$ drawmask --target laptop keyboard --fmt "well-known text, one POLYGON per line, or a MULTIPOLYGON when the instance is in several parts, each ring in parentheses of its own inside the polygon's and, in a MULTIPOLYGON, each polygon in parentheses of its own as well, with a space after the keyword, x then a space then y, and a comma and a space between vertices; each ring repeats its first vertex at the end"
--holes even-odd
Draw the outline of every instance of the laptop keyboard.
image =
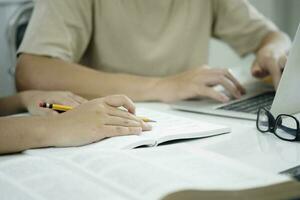
POLYGON ((247 113, 256 114, 257 113, 259 108, 262 107, 266 107, 264 108, 270 109, 274 98, 275 96, 275 92, 267 92, 262 94, 243 100, 230 104, 220 107, 217 109, 228 110, 228 111, 243 112, 247 113))

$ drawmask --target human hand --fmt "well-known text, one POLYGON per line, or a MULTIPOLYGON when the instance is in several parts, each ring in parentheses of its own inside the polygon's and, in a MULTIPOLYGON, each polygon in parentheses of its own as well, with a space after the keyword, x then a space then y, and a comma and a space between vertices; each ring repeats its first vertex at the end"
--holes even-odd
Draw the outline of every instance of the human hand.
POLYGON ((281 78, 282 72, 284 68, 287 61, 288 52, 274 46, 270 45, 267 46, 262 48, 257 52, 256 58, 252 66, 252 67, 251 71, 253 76, 257 78, 264 78, 270 75, 271 75, 275 89, 277 89, 279 83, 281 78))
POLYGON ((236 98, 240 98, 242 94, 245 94, 245 90, 228 69, 213 69, 206 66, 199 68, 193 69, 179 74, 162 79, 157 83, 158 87, 162 88, 162 100, 167 102, 187 99, 197 97, 208 97, 216 100, 222 102, 226 102, 230 100, 228 96, 221 92, 216 91, 213 87, 219 85, 223 86, 232 96, 236 98))
POLYGON ((51 139, 53 146, 63 147, 72 146, 78 146, 92 143, 109 137, 125 135, 135 135, 139 134, 143 131, 151 130, 151 126, 135 116, 135 108, 133 102, 128 97, 121 95, 116 95, 114 96, 109 96, 104 98, 96 99, 81 105, 76 108, 61 114, 53 116, 49 123, 51 131, 53 135, 51 139), (126 110, 118 108, 123 106, 126 110))
POLYGON ((76 107, 83 103, 87 102, 87 100, 70 92, 56 91, 51 92, 41 91, 25 91, 20 93, 21 99, 23 105, 28 111, 30 113, 33 115, 49 115, 58 114, 58 112, 51 109, 46 108, 42 108, 38 105, 42 102, 52 103, 71 106, 76 107))

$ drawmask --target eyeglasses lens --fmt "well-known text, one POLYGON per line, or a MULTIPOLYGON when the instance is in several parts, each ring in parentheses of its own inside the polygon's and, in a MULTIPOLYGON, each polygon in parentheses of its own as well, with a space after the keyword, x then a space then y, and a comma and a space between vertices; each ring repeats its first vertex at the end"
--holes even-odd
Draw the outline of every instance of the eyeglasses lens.
POLYGON ((297 123, 295 119, 291 117, 287 116, 282 116, 278 118, 276 126, 275 134, 282 138, 289 140, 295 140, 295 139, 297 135, 297 123))
POLYGON ((267 111, 263 109, 262 108, 259 112, 258 125, 258 127, 260 131, 264 131, 264 132, 269 130, 269 121, 267 113, 267 111))

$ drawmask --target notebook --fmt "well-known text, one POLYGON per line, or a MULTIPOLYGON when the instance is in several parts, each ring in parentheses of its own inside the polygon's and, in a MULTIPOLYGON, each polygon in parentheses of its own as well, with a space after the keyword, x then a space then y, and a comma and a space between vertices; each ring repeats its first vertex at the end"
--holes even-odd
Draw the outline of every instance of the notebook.
POLYGON ((100 148, 127 149, 131 149, 136 148, 142 146, 146 146, 153 147, 163 143, 177 140, 190 139, 202 138, 220 135, 223 134, 228 133, 232 130, 229 127, 222 125, 210 123, 199 120, 190 119, 160 112, 142 108, 137 110, 137 115, 146 117, 152 119, 156 121, 155 123, 151 123, 153 127, 152 131, 144 132, 140 135, 122 136, 109 138, 101 141, 97 143, 93 144, 100 148))
POLYGON ((151 123, 154 128, 150 131, 144 132, 140 135, 118 136, 102 140, 98 142, 91 144, 79 147, 59 148, 48 148, 29 150, 32 151, 60 151, 62 148, 66 151, 75 151, 81 149, 97 148, 98 149, 112 149, 116 150, 127 149, 132 149, 143 146, 149 147, 153 147, 163 143, 178 140, 192 139, 209 137, 216 136, 228 133, 232 130, 228 127, 223 125, 210 123, 200 120, 196 120, 178 116, 143 108, 139 108, 137 111, 137 116, 141 116, 149 118, 156 121, 155 123, 151 123))

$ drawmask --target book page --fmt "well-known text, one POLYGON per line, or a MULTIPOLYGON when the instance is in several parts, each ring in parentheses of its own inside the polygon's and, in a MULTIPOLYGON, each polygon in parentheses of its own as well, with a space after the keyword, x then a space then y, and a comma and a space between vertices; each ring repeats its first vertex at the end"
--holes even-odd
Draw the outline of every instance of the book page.
POLYGON ((97 148, 114 149, 131 149, 140 146, 153 146, 158 144, 164 142, 177 139, 184 139, 199 138, 222 134, 230 132, 230 128, 222 125, 218 125, 201 121, 176 116, 160 112, 155 111, 148 109, 141 108, 137 110, 137 116, 144 116, 151 119, 155 120, 157 122, 151 124, 153 128, 151 131, 144 132, 138 136, 127 136, 115 137, 107 139, 96 144, 97 148))
POLYGON ((144 135, 146 135, 152 131, 144 133, 143 133, 140 135, 117 136, 116 137, 108 138, 106 139, 90 145, 92 149, 93 148, 110 149, 132 149, 141 146, 155 146, 156 142, 155 139, 147 137, 144 137, 144 135))
POLYGON ((139 109, 137 115, 140 116, 146 116, 156 121, 155 123, 151 123, 153 130, 145 132, 139 135, 119 136, 114 137, 105 139, 95 143, 79 147, 69 148, 48 148, 29 150, 27 151, 57 151, 55 150, 63 151, 61 150, 70 151, 75 151, 94 148, 103 149, 109 149, 113 150, 118 149, 131 149, 142 146, 155 146, 160 143, 172 140, 179 139, 186 139, 206 137, 216 135, 222 134, 230 132, 230 128, 225 126, 208 123, 201 121, 192 120, 187 118, 180 117, 159 112, 148 109, 139 109))
POLYGON ((1 199, 13 199, 12 197, 19 199, 30 199, 63 200, 67 199, 78 200, 87 199, 91 200, 108 199, 138 199, 137 197, 119 188, 113 184, 109 184, 109 181, 105 181, 105 179, 99 179, 82 169, 64 159, 47 159, 42 157, 23 155, 22 157, 0 163, 0 195, 1 199))
POLYGON ((149 138, 157 141, 157 143, 160 143, 172 140, 180 139, 184 139, 201 138, 216 135, 222 134, 230 132, 230 128, 222 125, 214 124, 198 120, 194 120, 178 116, 168 114, 147 109, 141 109, 137 110, 137 116, 146 116, 156 121, 156 123, 151 123, 153 127, 153 131, 143 133, 142 137, 149 138))
POLYGON ((14 199, 19 200, 17 199, 28 200, 33 200, 40 199, 37 197, 29 191, 28 191, 21 186, 16 183, 10 179, 8 179, 0 174, 0 195, 1 199, 14 199))
POLYGON ((186 189, 222 189, 226 190, 235 189, 241 189, 267 185, 285 181, 290 179, 286 177, 265 173, 225 157, 212 152, 201 150, 196 153, 172 145, 168 147, 146 148, 142 149, 117 151, 98 149, 87 149, 79 151, 70 152, 67 154, 57 151, 50 152, 40 151, 36 152, 30 157, 30 161, 20 163, 18 162, 8 164, 4 167, 0 165, 0 172, 10 176, 14 180, 25 182, 26 187, 35 188, 39 195, 48 195, 49 189, 53 187, 55 182, 57 194, 54 199, 60 199, 60 193, 66 188, 58 185, 70 184, 73 189, 80 193, 75 195, 82 197, 85 192, 109 197, 109 199, 115 198, 113 195, 123 194, 123 199, 158 199, 167 194, 176 191, 186 189), (31 166, 29 171, 34 172, 38 174, 35 178, 25 173, 15 174, 14 171, 22 171, 23 166, 31 166), (82 184, 77 185, 78 180, 89 188, 82 190, 82 184), (39 187, 48 188, 48 189, 43 189, 41 194, 39 187), (37 165, 41 165, 41 170, 37 165))

